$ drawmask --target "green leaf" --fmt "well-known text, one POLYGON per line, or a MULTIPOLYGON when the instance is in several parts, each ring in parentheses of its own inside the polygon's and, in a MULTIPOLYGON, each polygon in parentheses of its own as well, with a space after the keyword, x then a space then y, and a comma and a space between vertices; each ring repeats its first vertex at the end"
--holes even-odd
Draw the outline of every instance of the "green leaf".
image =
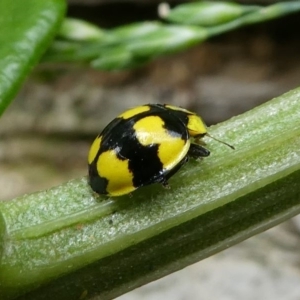
POLYGON ((91 191, 85 178, 77 179, 52 189, 14 199, 0 204, 0 238, 1 242, 0 279, 0 299, 32 300, 53 299, 61 300, 90 299, 97 295, 102 299, 110 299, 141 285, 170 273, 215 253, 275 225, 300 212, 300 92, 299 88, 235 118, 208 129, 211 134, 233 144, 235 151, 211 139, 206 138, 207 146, 211 151, 211 156, 200 161, 191 161, 170 180, 171 189, 166 190, 160 184, 138 189, 131 197, 125 196, 113 199, 95 196, 91 191))
POLYGON ((199 1, 192 3, 187 3, 177 6, 168 13, 164 18, 169 21, 178 23, 205 26, 214 26, 231 21, 247 13, 252 12, 259 9, 259 6, 255 6, 241 5, 236 3, 226 2, 213 2, 199 1))
POLYGON ((0 19, 0 89, 0 116, 16 94, 28 74, 38 61, 54 36, 63 17, 66 5, 64 0, 49 0, 45 1, 37 0, 0 0, 0 7, 1 14, 0 19))
POLYGON ((200 43, 213 36, 239 27, 280 17, 298 11, 300 7, 300 3, 295 1, 273 4, 265 7, 241 5, 227 2, 198 2, 179 5, 170 11, 165 19, 181 23, 181 25, 171 25, 158 22, 143 22, 126 25, 110 30, 103 30, 90 23, 74 19, 66 19, 58 33, 59 39, 54 42, 43 57, 44 61, 61 62, 78 62, 90 64, 93 68, 105 70, 119 70, 137 67, 159 56, 178 52, 200 43), (201 24, 201 26, 185 25, 186 24, 201 24))
POLYGON ((300 1, 288 1, 284 2, 276 3, 275 4, 264 7, 244 15, 236 19, 226 23, 208 28, 209 36, 218 35, 224 32, 238 28, 244 26, 261 22, 265 22, 269 20, 275 19, 289 14, 294 13, 300 10, 300 1))
POLYGON ((207 31, 201 27, 193 26, 184 26, 168 25, 166 26, 162 26, 159 30, 152 32, 137 39, 128 42, 127 47, 129 51, 138 57, 144 57, 155 56, 172 53, 179 51, 203 41, 207 38, 207 31))
MULTIPOLYGON (((92 67, 107 70, 112 70, 136 67, 137 66, 148 61, 151 57, 176 52, 201 42, 207 38, 207 32, 200 27, 192 26, 182 26, 170 25, 164 26, 158 22, 145 22, 143 23, 133 24, 121 27, 107 32, 100 41, 86 42, 84 45, 77 42, 63 41, 56 41, 45 55, 44 59, 48 61, 61 61, 74 62, 80 60, 85 61, 89 61, 92 67)), ((71 39, 71 35, 68 39, 71 39)))
POLYGON ((112 70, 119 69, 117 70, 125 69, 131 67, 133 67, 134 63, 138 63, 138 62, 126 48, 125 46, 121 46, 119 47, 114 47, 108 50, 108 52, 106 48, 99 57, 91 62, 91 66, 97 69, 108 70, 112 70))
POLYGON ((153 21, 151 22, 145 22, 135 23, 118 27, 110 31, 112 35, 113 35, 116 42, 119 41, 125 41, 138 39, 147 35, 150 34, 158 32, 162 27, 162 24, 159 22, 153 21))
MULTIPOLYGON (((96 59, 91 62, 91 65, 95 68, 107 70, 122 69, 136 66, 147 61, 149 61, 150 57, 173 53, 186 48, 187 47, 198 43, 206 39, 206 31, 199 27, 187 26, 180 26, 170 25, 168 26, 163 26, 157 30, 153 30, 142 36, 137 36, 136 39, 132 37, 122 45, 111 47, 102 48, 101 53, 96 59)), ((127 30, 126 33, 130 34, 127 30)))
POLYGON ((60 32, 60 39, 55 41, 43 58, 44 61, 69 62, 86 63, 97 69, 110 70, 118 70, 126 68, 133 68, 154 59, 159 56, 178 52, 189 48, 214 36, 240 27, 281 17, 288 14, 294 13, 300 10, 300 1, 286 1, 267 6, 268 7, 243 5, 225 2, 199 2, 182 4, 169 11, 164 17, 168 20, 178 24, 166 24, 159 22, 143 22, 126 25, 110 30, 103 30, 91 24, 72 19, 65 22, 60 32), (81 34, 78 38, 76 30, 81 34))
POLYGON ((58 37, 77 41, 92 41, 99 40, 103 39, 106 35, 106 32, 95 25, 89 23, 82 20, 71 18, 66 18, 63 22, 57 34, 58 37))

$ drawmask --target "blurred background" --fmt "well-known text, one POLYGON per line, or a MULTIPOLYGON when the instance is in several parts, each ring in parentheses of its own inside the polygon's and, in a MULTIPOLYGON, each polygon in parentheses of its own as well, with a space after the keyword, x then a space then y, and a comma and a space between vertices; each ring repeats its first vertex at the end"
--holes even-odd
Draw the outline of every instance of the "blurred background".
MULTIPOLYGON (((49 188, 73 178, 87 175, 87 152, 92 141, 108 122, 120 113, 130 107, 147 103, 167 103, 187 108, 200 114, 208 125, 212 125, 244 112, 300 85, 300 14, 294 14, 284 18, 246 27, 214 38, 200 45, 175 55, 160 58, 137 69, 114 72, 100 72, 84 66, 61 64, 42 64, 35 69, 12 104, 0 120, 0 200, 4 201, 23 194, 49 188)), ((203 299, 235 300, 240 299, 271 299, 300 300, 300 217, 289 221, 210 258, 125 295, 118 299, 203 299)), ((157 1, 69 0, 68 16, 88 20, 106 29, 134 22, 157 19, 157 1)), ((256 4, 269 4, 276 1, 256 1, 256 4)), ((254 1, 239 1, 247 4, 254 1)))

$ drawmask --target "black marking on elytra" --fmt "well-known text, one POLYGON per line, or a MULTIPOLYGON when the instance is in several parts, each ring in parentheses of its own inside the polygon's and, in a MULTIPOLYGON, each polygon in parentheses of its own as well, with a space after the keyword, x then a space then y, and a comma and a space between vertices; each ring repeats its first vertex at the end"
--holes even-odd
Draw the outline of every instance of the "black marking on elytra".
POLYGON ((97 171, 96 161, 93 162, 93 163, 88 166, 89 172, 89 183, 93 190, 94 191, 99 194, 108 194, 107 189, 108 181, 106 178, 99 176, 99 175, 97 171))
POLYGON ((137 145, 134 150, 128 155, 129 163, 129 168, 134 175, 133 180, 133 185, 136 187, 147 185, 161 180, 161 173, 163 169, 163 166, 161 162, 158 157, 158 149, 159 145, 155 144, 146 146, 140 145, 137 140, 137 145))

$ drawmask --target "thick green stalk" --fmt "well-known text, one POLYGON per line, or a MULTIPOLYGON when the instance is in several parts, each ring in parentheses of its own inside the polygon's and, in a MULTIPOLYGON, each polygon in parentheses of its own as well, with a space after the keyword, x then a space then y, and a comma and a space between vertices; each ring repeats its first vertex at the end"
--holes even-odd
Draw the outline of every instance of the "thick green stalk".
POLYGON ((0 0, 0 10, 1 14, 0 19, 0 104, 0 116, 15 96, 26 77, 38 61, 50 43, 55 34, 58 27, 62 20, 66 6, 64 0, 49 0, 45 1, 37 0, 0 0))
POLYGON ((0 204, 0 229, 1 251, 0 276, 0 299, 34 300, 43 299, 72 300, 81 298, 88 299, 99 296, 103 299, 110 299, 152 280, 156 279, 215 253, 275 225, 300 212, 300 89, 296 89, 255 109, 209 129, 211 134, 233 144, 237 150, 232 150, 208 138, 206 140, 211 156, 200 161, 191 161, 170 180, 171 189, 165 189, 158 184, 140 189, 129 196, 112 199, 93 195, 86 182, 86 178, 77 179, 50 190, 28 195, 0 204))

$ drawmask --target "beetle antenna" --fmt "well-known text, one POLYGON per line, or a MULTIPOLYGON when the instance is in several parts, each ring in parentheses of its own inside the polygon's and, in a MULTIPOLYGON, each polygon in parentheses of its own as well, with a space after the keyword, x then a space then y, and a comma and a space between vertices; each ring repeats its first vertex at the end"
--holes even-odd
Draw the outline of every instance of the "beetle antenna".
POLYGON ((229 144, 214 137, 207 133, 206 132, 206 136, 207 136, 225 145, 229 147, 234 150, 235 150, 235 147, 229 144))

